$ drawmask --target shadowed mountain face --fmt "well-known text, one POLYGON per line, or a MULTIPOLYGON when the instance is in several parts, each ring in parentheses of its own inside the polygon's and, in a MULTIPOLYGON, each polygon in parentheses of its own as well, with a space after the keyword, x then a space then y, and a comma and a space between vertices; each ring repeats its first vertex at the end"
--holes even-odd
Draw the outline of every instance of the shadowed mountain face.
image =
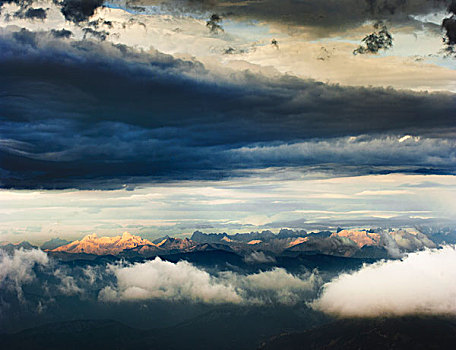
POLYGON ((52 239, 51 239, 42 244, 40 248, 43 250, 52 250, 68 244, 72 242, 59 238, 54 238, 52 239))
POLYGON ((313 349, 402 349, 406 350, 413 349, 456 349, 456 320, 447 318, 402 317, 404 318, 355 319, 345 319, 331 323, 300 333, 283 334, 264 343, 259 349, 264 350, 277 350, 286 349, 290 350, 313 349))
POLYGON ((29 242, 25 241, 24 241, 16 244, 9 243, 0 246, 0 251, 8 253, 11 253, 15 251, 16 250, 21 249, 28 250, 33 249, 38 247, 31 245, 29 242))

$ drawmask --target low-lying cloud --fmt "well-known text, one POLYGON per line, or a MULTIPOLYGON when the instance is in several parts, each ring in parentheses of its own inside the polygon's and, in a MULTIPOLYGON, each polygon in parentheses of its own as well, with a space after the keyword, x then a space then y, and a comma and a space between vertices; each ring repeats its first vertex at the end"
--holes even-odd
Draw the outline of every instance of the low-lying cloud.
POLYGON ((180 300, 214 304, 221 303, 240 304, 294 304, 300 302, 311 293, 315 292, 321 284, 321 279, 316 272, 297 275, 288 272, 282 268, 275 268, 271 270, 245 275, 229 271, 221 272, 213 275, 185 261, 174 263, 155 258, 155 260, 131 265, 124 265, 120 264, 108 266, 108 270, 115 275, 117 282, 102 289, 99 294, 99 300, 108 302, 153 300, 157 299, 173 301, 180 300))
POLYGON ((267 305, 294 305, 313 299, 321 288, 321 296, 310 304, 313 308, 339 317, 360 317, 397 316, 413 314, 447 314, 456 315, 456 247, 447 245, 440 249, 429 249, 408 255, 401 260, 384 261, 364 266, 356 272, 345 273, 325 284, 318 271, 303 271, 299 273, 292 273, 282 268, 274 267, 269 270, 246 274, 233 271, 208 271, 185 261, 175 263, 156 258, 150 261, 134 263, 121 262, 82 267, 68 265, 51 260, 46 253, 40 250, 17 250, 11 253, 0 252, 0 282, 2 298, 9 295, 23 303, 28 303, 28 296, 23 289, 27 284, 27 291, 33 284, 34 302, 44 307, 58 297, 76 297, 86 300, 92 299, 107 303, 163 301, 170 302, 186 302, 206 304, 267 305))
POLYGON ((246 274, 230 271, 207 271, 186 261, 180 261, 176 263, 163 260, 158 257, 153 260, 139 263, 117 262, 117 263, 82 266, 72 266, 52 259, 44 252, 38 249, 24 250, 16 250, 7 253, 0 249, 0 297, 17 299, 22 303, 29 302, 27 294, 23 292, 23 286, 28 285, 33 295, 33 299, 44 307, 49 302, 54 302, 57 297, 78 297, 85 300, 93 298, 103 302, 143 302, 157 300, 173 302, 180 301, 207 304, 242 304, 247 305, 270 304, 295 304, 314 296, 323 281, 316 271, 293 274, 282 268, 273 267, 269 270, 246 274))
POLYGON ((366 265, 358 271, 341 275, 325 285, 320 298, 312 303, 314 308, 330 314, 345 317, 354 317, 397 316, 415 314, 456 314, 456 246, 445 246, 441 249, 432 249, 410 254, 401 260, 380 262, 370 265, 366 265))
POLYGON ((258 304, 268 303, 291 304, 301 301, 303 296, 315 291, 321 284, 321 280, 317 273, 307 273, 300 275, 294 275, 281 268, 245 275, 232 272, 223 272, 213 275, 185 261, 175 263, 164 261, 157 257, 151 261, 129 265, 116 264, 107 266, 108 271, 116 276, 116 283, 105 287, 99 292, 99 300, 107 302, 132 301, 141 301, 158 299, 172 301, 188 301, 205 303, 258 304))
POLYGON ((110 265, 109 268, 117 279, 117 286, 113 287, 109 286, 102 289, 99 295, 100 300, 107 301, 160 299, 173 300, 187 300, 212 303, 238 303, 242 300, 240 296, 231 285, 223 283, 206 272, 197 268, 188 262, 182 261, 175 263, 164 261, 159 258, 157 258, 152 261, 125 266, 119 265, 110 265))
POLYGON ((10 254, 0 249, 0 288, 15 291, 19 300, 24 301, 22 286, 35 280, 36 276, 34 269, 35 266, 45 266, 49 264, 49 259, 46 253, 40 250, 35 249, 31 250, 22 250, 24 249, 17 250, 10 254))
POLYGON ((273 270, 260 272, 256 274, 252 274, 241 278, 240 285, 258 302, 262 303, 266 302, 292 305, 297 303, 314 291, 321 285, 321 279, 316 272, 306 274, 302 276, 290 274, 284 268, 274 268, 273 270))

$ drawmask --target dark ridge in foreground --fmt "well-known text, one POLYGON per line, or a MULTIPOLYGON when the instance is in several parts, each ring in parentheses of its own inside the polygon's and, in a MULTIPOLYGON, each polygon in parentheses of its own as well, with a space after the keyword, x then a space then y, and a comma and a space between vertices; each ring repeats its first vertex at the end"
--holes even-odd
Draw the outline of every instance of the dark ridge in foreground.
POLYGON ((255 349, 265 340, 276 334, 283 332, 300 331, 328 321, 327 317, 319 313, 308 310, 296 310, 296 307, 248 307, 244 308, 227 306, 220 306, 210 311, 173 326, 163 328, 143 329, 133 328, 114 320, 80 320, 50 323, 18 332, 6 334, 0 334, 0 349, 17 350, 98 350, 111 349, 134 350, 142 349, 173 350, 233 350, 248 350, 255 349))
POLYGON ((134 329, 114 320, 78 320, 48 324, 25 330, 17 333, 0 335, 0 341, 2 348, 12 350, 50 350, 65 349, 69 350, 84 349, 131 349, 135 346, 140 346, 139 340, 143 340, 145 335, 145 331, 134 329))
POLYGON ((456 318, 421 317, 411 317, 364 319, 344 319, 299 333, 287 333, 273 338, 260 346, 260 350, 336 349, 367 349, 371 350, 382 349, 408 350, 413 349, 456 349, 456 318))
MULTIPOLYGON (((215 312, 211 312, 175 326, 161 329, 143 330, 133 328, 113 320, 84 320, 53 323, 25 330, 17 333, 0 335, 0 342, 2 349, 15 350, 32 350, 113 349, 157 349, 164 350, 203 349, 237 349, 285 350, 306 349, 367 349, 371 350, 382 349, 408 350, 413 349, 456 349, 456 319, 439 317, 415 317, 364 319, 346 319, 324 324, 315 328, 299 333, 291 333, 292 328, 301 322, 296 318, 287 319, 286 313, 282 312, 273 317, 251 310, 235 311, 223 308, 215 312), (272 330, 285 321, 281 327, 285 333, 270 339, 272 330), (258 348, 261 339, 269 339, 258 348), (244 327, 238 327, 241 321, 244 327)), ((306 328, 313 324, 320 324, 324 319, 309 319, 300 321, 308 324, 306 328)))

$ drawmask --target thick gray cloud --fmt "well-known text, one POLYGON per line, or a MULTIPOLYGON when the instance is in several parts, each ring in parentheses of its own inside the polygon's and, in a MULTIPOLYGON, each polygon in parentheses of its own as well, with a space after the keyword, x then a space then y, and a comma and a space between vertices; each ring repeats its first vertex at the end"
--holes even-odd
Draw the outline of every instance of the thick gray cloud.
POLYGON ((254 168, 277 167, 314 167, 338 173, 360 174, 397 172, 434 173, 454 173, 454 128, 453 115, 456 99, 453 94, 419 93, 383 89, 344 87, 286 76, 270 78, 247 71, 227 74, 209 72, 200 62, 180 60, 157 52, 138 52, 121 45, 114 45, 106 42, 59 40, 51 33, 34 33, 23 30, 12 33, 4 31, 0 38, 1 110, 0 147, 2 188, 121 188, 124 184, 189 179, 216 179, 254 168), (399 139, 405 133, 414 136, 399 139))
POLYGON ((104 0, 65 0, 61 2, 61 7, 62 5, 61 11, 67 20, 72 21, 76 23, 82 22, 88 20, 95 12, 98 7, 102 6, 104 0))
POLYGON ((456 1, 453 0, 448 9, 450 16, 446 18, 442 21, 442 27, 445 31, 444 42, 446 45, 446 49, 449 54, 455 54, 456 36, 456 1))
POLYGON ((24 10, 19 11, 16 13, 16 17, 29 19, 32 20, 38 19, 39 20, 43 20, 47 18, 47 12, 45 9, 41 8, 28 8, 26 11, 24 10))

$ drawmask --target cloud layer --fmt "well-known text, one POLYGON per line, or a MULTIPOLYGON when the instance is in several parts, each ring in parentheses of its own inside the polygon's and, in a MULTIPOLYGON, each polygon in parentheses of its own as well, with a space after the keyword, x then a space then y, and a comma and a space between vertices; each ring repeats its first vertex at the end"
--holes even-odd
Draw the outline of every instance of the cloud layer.
POLYGON ((124 184, 192 179, 216 179, 238 175, 251 169, 274 167, 320 167, 327 170, 356 175, 373 173, 404 172, 447 174, 454 171, 454 126, 452 114, 456 100, 453 94, 414 93, 385 89, 343 87, 285 76, 269 77, 247 71, 211 72, 198 61, 177 59, 154 51, 140 52, 121 45, 62 39, 56 39, 53 34, 3 30, 0 36, 0 72, 2 76, 0 106, 3 112, 0 132, 1 186, 8 188, 121 188, 124 184), (414 136, 400 143, 405 134, 414 136))
POLYGON ((251 19, 276 23, 287 25, 302 26, 312 30, 317 35, 326 35, 335 31, 352 28, 366 21, 384 19, 399 23, 413 22, 410 15, 418 15, 431 13, 437 11, 444 11, 452 0, 346 0, 342 1, 334 0, 322 0, 318 1, 308 0, 295 1, 291 0, 285 0, 278 2, 274 0, 241 1, 235 0, 222 1, 210 0, 197 1, 187 0, 170 0, 166 1, 146 0, 137 0, 125 2, 133 9, 141 11, 140 5, 160 6, 162 9, 181 14, 189 12, 204 15, 205 13, 216 12, 226 18, 232 18, 251 19), (135 9, 134 5, 140 6, 135 9))
POLYGON ((1 295, 7 300, 7 294, 24 303, 29 302, 23 292, 23 285, 34 285, 34 298, 38 295, 37 302, 43 307, 59 297, 76 297, 87 300, 93 297, 102 302, 144 302, 158 300, 173 302, 187 302, 207 304, 280 304, 293 305, 314 294, 322 282, 317 272, 296 274, 291 274, 281 267, 255 273, 243 274, 231 271, 215 271, 209 272, 186 261, 174 263, 157 258, 140 263, 118 262, 114 264, 100 264, 92 266, 70 266, 51 259, 46 253, 38 249, 26 250, 21 249, 6 253, 0 249, 0 285, 3 289, 1 295))
POLYGON ((401 260, 380 262, 370 265, 366 265, 357 272, 341 275, 325 285, 322 294, 319 299, 313 302, 313 307, 330 314, 345 317, 354 317, 397 316, 416 314, 443 314, 456 315, 456 248, 452 246, 446 246, 441 249, 427 250, 410 254, 401 260))

